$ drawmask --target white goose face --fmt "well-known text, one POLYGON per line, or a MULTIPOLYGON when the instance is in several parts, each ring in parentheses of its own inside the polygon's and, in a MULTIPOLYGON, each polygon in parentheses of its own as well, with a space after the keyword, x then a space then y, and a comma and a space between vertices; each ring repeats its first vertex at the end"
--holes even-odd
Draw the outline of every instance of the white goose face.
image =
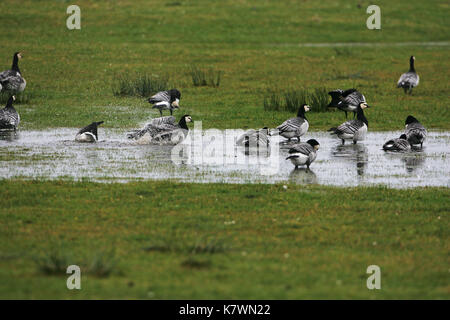
POLYGON ((17 100, 16 99, 15 95, 12 96, 13 101, 17 100))
POLYGON ((172 101, 172 106, 176 108, 179 108, 179 99, 176 99, 173 103, 172 101))
POLYGON ((305 105, 304 108, 305 112, 311 111, 310 110, 311 107, 309 105, 305 105))
POLYGON ((314 148, 317 152, 318 149, 319 151, 320 145, 315 145, 314 148))
POLYGON ((360 104, 361 109, 369 108, 368 104, 364 102, 360 104))
POLYGON ((21 59, 22 58, 22 54, 20 51, 17 55, 18 59, 21 59))
POLYGON ((186 123, 192 122, 192 120, 191 116, 186 116, 185 119, 186 123))

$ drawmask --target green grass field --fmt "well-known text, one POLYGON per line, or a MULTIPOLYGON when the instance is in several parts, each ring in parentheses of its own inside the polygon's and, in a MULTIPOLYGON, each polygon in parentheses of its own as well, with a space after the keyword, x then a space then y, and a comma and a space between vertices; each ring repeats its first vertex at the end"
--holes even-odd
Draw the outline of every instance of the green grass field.
POLYGON ((448 219, 448 188, 394 190, 383 188, 346 188, 310 187, 290 185, 285 189, 280 185, 257 185, 185 184, 158 182, 119 184, 96 184, 49 182, 2 182, 0 192, 0 242, 2 246, 0 257, 1 298, 129 298, 182 299, 197 298, 242 299, 361 298, 449 298, 448 219), (101 266, 105 269, 113 265, 111 273, 96 277, 98 268, 84 274, 81 291, 67 291, 65 271, 57 275, 42 271, 42 267, 52 265, 44 259, 61 260, 68 264, 80 265, 83 273, 100 256, 104 256, 101 266), (373 264, 380 265, 382 274, 382 290, 371 291, 366 288, 366 267, 373 264))
MULTIPOLYGON (((335 188, 322 186, 260 185, 182 184, 164 181, 121 184, 54 182, 32 182, 0 180, 0 298, 66 299, 97 298, 186 299, 233 298, 277 299, 334 298, 387 299, 450 299, 448 188, 421 188, 402 190, 382 188, 335 188), (82 291, 68 291, 63 265, 80 264, 82 268, 82 291), (369 291, 366 287, 366 267, 372 264, 380 265, 382 272, 382 290, 369 291)), ((9 69, 13 52, 24 51, 20 66, 27 83, 26 102, 18 105, 22 130, 56 127, 82 127, 95 120, 105 120, 105 127, 132 128, 159 114, 143 98, 113 96, 113 86, 119 77, 140 73, 169 78, 170 83, 182 92, 181 107, 176 116, 188 113, 206 129, 273 127, 293 115, 286 112, 265 111, 262 104, 268 91, 302 88, 356 88, 363 92, 372 108, 366 111, 370 130, 401 130, 407 114, 413 114, 429 129, 450 130, 450 110, 448 105, 450 54, 449 2, 443 1, 381 1, 382 30, 367 30, 366 25, 368 1, 135 1, 75 1, 81 7, 81 30, 70 31, 66 27, 68 1, 22 1, 2 0, 0 4, 0 70, 9 69), (408 70, 409 55, 414 55, 421 82, 410 97, 395 87, 399 76, 408 70), (209 68, 223 72, 220 87, 194 87, 189 74, 192 67, 209 68), (371 46, 339 47, 332 43, 371 42, 371 46), (300 43, 331 43, 323 47, 304 47, 300 43)), ((342 112, 312 113, 308 115, 311 131, 325 130, 344 121, 342 112)))

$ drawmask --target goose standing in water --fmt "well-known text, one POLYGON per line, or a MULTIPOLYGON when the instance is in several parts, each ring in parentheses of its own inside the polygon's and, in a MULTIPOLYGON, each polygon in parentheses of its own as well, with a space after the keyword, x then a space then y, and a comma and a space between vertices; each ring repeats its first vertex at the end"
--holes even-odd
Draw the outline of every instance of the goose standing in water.
POLYGON ((268 134, 269 134, 268 127, 265 127, 258 130, 254 130, 254 129, 249 130, 240 136, 236 141, 236 145, 240 146, 251 147, 266 147, 269 145, 269 141, 268 134))
POLYGON ((75 141, 80 142, 85 142, 90 143, 98 141, 98 134, 97 130, 99 125, 100 125, 105 121, 102 121, 98 122, 94 122, 87 126, 81 129, 80 129, 75 138, 75 141))
POLYGON ((405 134, 409 143, 412 145, 415 145, 420 144, 422 149, 423 143, 427 135, 427 131, 423 125, 414 117, 410 115, 406 118, 405 123, 405 134))
POLYGON ((187 124, 193 121, 191 115, 184 115, 177 124, 175 121, 175 117, 171 116, 163 117, 154 119, 149 123, 145 125, 142 129, 136 130, 128 134, 128 138, 136 140, 140 143, 152 143, 164 145, 175 145, 182 142, 187 135, 189 130, 187 124))
POLYGON ((336 128, 332 128, 328 130, 335 134, 342 140, 342 144, 345 144, 345 140, 353 140, 353 144, 357 144, 357 141, 364 140, 366 134, 368 129, 368 121, 365 116, 363 110, 370 107, 364 102, 358 106, 356 111, 357 115, 356 119, 354 120, 347 121, 342 124, 336 128))
POLYGON ((4 71, 0 73, 0 90, 14 92, 23 92, 26 86, 26 82, 21 73, 19 68, 18 63, 22 56, 20 52, 15 52, 13 58, 12 69, 4 71))
POLYGON ((383 150, 388 151, 397 151, 402 152, 411 150, 411 146, 407 139, 406 135, 402 134, 399 138, 392 139, 386 142, 383 146, 383 150))
POLYGON ((276 128, 281 136, 287 138, 289 142, 294 137, 300 141, 300 137, 304 135, 308 131, 309 125, 308 121, 305 115, 306 112, 310 111, 311 107, 304 103, 298 110, 297 117, 288 119, 276 128))
POLYGON ((162 117, 162 110, 170 110, 170 114, 172 115, 174 109, 178 109, 179 107, 179 102, 181 98, 181 92, 176 89, 172 89, 167 91, 162 91, 157 93, 148 99, 149 104, 153 104, 153 108, 155 108, 159 109, 161 117, 162 117))
POLYGON ((1 109, 0 112, 0 129, 5 130, 16 130, 20 122, 20 117, 18 113, 13 106, 13 102, 15 101, 15 96, 11 95, 8 100, 6 105, 5 108, 1 109))
POLYGON ((407 91, 411 96, 412 92, 412 89, 418 85, 419 83, 419 76, 416 72, 414 66, 415 57, 411 55, 410 60, 410 68, 408 72, 402 74, 398 81, 397 88, 403 88, 406 95, 407 91))
POLYGON ((347 112, 353 112, 355 117, 358 106, 362 103, 366 103, 366 99, 364 95, 356 90, 357 89, 352 88, 344 91, 340 89, 333 90, 328 93, 332 98, 332 100, 328 107, 336 107, 340 110, 344 111, 347 120, 347 112))
POLYGON ((291 161, 295 166, 296 170, 300 165, 306 165, 308 170, 311 163, 316 159, 318 150, 320 145, 317 140, 313 139, 309 139, 306 143, 302 143, 296 144, 290 148, 289 153, 290 155, 285 159, 291 161))

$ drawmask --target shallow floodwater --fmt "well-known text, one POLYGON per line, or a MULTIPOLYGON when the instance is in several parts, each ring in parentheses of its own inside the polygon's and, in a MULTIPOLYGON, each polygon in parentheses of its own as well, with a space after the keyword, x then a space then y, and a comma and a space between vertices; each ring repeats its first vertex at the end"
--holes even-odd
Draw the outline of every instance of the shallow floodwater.
POLYGON ((2 133, 0 140, 0 178, 51 179, 87 180, 104 182, 169 179, 179 181, 208 183, 213 182, 236 183, 276 183, 289 182, 301 184, 317 184, 341 186, 375 185, 382 184, 397 188, 404 188, 420 186, 449 186, 450 132, 430 132, 422 150, 405 153, 384 152, 381 148, 384 142, 391 138, 400 136, 401 132, 368 132, 366 140, 354 145, 348 142, 344 145, 338 140, 327 133, 317 132, 309 132, 301 141, 313 138, 319 141, 321 146, 316 160, 309 171, 303 169, 295 170, 290 161, 286 160, 287 152, 286 146, 278 143, 285 140, 277 136, 270 137, 271 144, 269 149, 251 150, 240 147, 235 147, 234 140, 243 132, 239 130, 207 130, 197 134, 191 132, 183 143, 175 147, 169 146, 141 145, 126 138, 126 130, 109 129, 99 128, 100 141, 92 145, 73 142, 77 130, 69 127, 38 131, 20 131, 16 133, 2 133))

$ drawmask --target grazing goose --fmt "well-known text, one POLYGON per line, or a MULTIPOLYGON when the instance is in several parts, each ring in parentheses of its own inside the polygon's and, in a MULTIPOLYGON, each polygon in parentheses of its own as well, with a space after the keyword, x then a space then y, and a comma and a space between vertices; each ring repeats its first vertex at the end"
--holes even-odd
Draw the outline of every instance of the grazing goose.
POLYGON ((236 145, 240 146, 251 147, 267 147, 269 144, 268 133, 269 135, 268 127, 265 127, 258 130, 252 130, 254 129, 249 130, 240 136, 236 141, 236 145))
POLYGON ((153 119, 150 123, 146 124, 142 129, 134 131, 128 134, 128 139, 134 139, 141 143, 149 142, 152 143, 170 145, 174 145, 182 142, 187 135, 189 130, 187 123, 192 122, 192 119, 190 115, 184 115, 179 121, 178 123, 175 123, 175 117, 172 116, 153 119))
POLYGON ((162 117, 162 110, 170 110, 170 114, 172 115, 173 114, 173 110, 179 108, 179 102, 181 98, 181 93, 176 89, 172 89, 167 91, 162 91, 157 93, 148 99, 149 104, 153 104, 153 108, 158 108, 162 117))
POLYGON ((405 134, 403 134, 398 138, 392 139, 386 142, 383 146, 383 150, 388 151, 408 151, 412 148, 411 147, 410 143, 409 143, 405 134))
POLYGON ((345 140, 352 140, 355 145, 359 140, 363 140, 367 131, 368 127, 368 122, 364 114, 363 109, 370 107, 365 102, 361 102, 356 111, 357 113, 357 119, 348 121, 345 122, 336 128, 332 128, 327 131, 332 131, 332 134, 336 134, 342 141, 342 144, 345 144, 345 140))
POLYGON ((305 104, 304 104, 298 109, 297 117, 288 119, 276 128, 281 136, 287 138, 289 142, 292 138, 296 137, 300 142, 300 137, 304 135, 308 131, 309 125, 308 121, 305 115, 305 113, 309 111, 311 107, 305 104))
POLYGON ((85 142, 90 143, 98 141, 98 135, 97 130, 98 126, 102 124, 105 121, 102 121, 98 122, 94 122, 87 126, 81 129, 80 129, 75 138, 75 141, 80 142, 85 142))
POLYGON ((308 169, 311 163, 316 159, 318 150, 320 145, 315 139, 309 139, 306 143, 302 143, 296 144, 290 148, 289 152, 290 156, 287 157, 286 160, 290 160, 294 164, 296 169, 301 165, 306 165, 308 169))
POLYGON ((415 145, 420 144, 422 149, 423 143, 427 135, 427 131, 423 125, 414 117, 410 115, 406 118, 405 125, 405 133, 408 141, 411 145, 415 145))
POLYGON ((410 60, 410 68, 408 72, 402 74, 398 81, 397 88, 403 88, 406 95, 407 92, 412 95, 412 89, 418 85, 419 83, 419 76, 416 72, 414 66, 415 57, 411 55, 410 60))
POLYGON ((26 85, 26 81, 22 76, 19 68, 18 63, 22 56, 20 52, 16 52, 13 56, 13 61, 11 70, 7 70, 0 73, 0 90, 15 92, 21 92, 25 89, 26 85))
POLYGON ((366 99, 364 95, 356 90, 357 89, 352 88, 344 91, 340 89, 333 90, 328 93, 332 98, 332 100, 328 107, 336 107, 340 110, 344 111, 347 120, 347 112, 353 112, 355 117, 357 108, 361 103, 366 103, 366 99))
POLYGON ((19 115, 13 106, 13 101, 15 101, 15 96, 11 95, 8 100, 6 105, 5 108, 1 109, 0 112, 0 129, 7 130, 12 130, 10 129, 16 130, 20 122, 20 117, 19 115))

